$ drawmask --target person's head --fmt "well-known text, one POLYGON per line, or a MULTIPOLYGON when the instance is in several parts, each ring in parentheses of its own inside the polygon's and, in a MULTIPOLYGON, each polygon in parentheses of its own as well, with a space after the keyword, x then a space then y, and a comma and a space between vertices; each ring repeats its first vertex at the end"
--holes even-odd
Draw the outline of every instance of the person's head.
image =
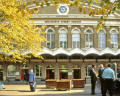
POLYGON ((109 67, 108 66, 108 64, 105 64, 105 68, 109 67))
POLYGON ((33 69, 30 69, 30 72, 33 72, 33 69))
POLYGON ((111 68, 111 64, 109 64, 106 66, 111 68))
POLYGON ((103 68, 103 64, 100 64, 99 67, 102 68, 103 68))
POLYGON ((92 68, 96 68, 96 65, 92 65, 92 68))

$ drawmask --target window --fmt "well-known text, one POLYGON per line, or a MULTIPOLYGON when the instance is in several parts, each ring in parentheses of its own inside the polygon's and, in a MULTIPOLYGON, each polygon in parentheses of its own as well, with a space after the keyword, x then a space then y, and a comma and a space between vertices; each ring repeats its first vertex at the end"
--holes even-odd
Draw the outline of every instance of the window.
POLYGON ((35 69, 34 69, 36 77, 41 77, 42 75, 42 66, 40 65, 35 65, 35 69))
POLYGON ((91 31, 92 30, 87 30, 85 36, 85 48, 89 48, 93 47, 93 35, 91 31))
POLYGON ((67 31, 65 29, 61 29, 60 31, 59 38, 60 47, 63 48, 67 48, 67 31))
POLYGON ((111 48, 118 48, 118 35, 116 31, 114 30, 112 30, 111 35, 111 48))
POLYGON ((47 32, 47 42, 48 40, 47 44, 47 48, 52 48, 50 49, 54 48, 54 34, 52 29, 49 29, 47 32))
POLYGON ((106 48, 106 39, 105 34, 103 30, 100 30, 98 34, 98 48, 106 48))
POLYGON ((78 29, 74 29, 72 35, 72 48, 80 48, 80 34, 78 29))
POLYGON ((16 71, 16 66, 14 65, 8 65, 7 70, 7 76, 11 77, 15 77, 16 73, 17 69, 16 71))

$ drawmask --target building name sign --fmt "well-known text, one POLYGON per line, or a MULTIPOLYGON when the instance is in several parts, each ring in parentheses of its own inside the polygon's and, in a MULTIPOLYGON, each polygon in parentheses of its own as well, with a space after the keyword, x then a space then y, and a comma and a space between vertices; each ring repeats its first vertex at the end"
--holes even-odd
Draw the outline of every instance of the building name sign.
MULTIPOLYGON (((98 21, 86 20, 36 20, 33 22, 37 25, 97 25, 98 23, 98 21)), ((111 25, 113 24, 117 26, 120 25, 120 22, 114 21, 110 22, 112 21, 106 21, 105 24, 110 26, 111 25)))
POLYGON ((68 24, 70 25, 75 24, 97 24, 97 21, 89 21, 75 20, 39 20, 35 21, 35 24, 39 25, 40 24, 50 25, 55 24, 59 25, 60 24, 65 24, 63 25, 68 24))

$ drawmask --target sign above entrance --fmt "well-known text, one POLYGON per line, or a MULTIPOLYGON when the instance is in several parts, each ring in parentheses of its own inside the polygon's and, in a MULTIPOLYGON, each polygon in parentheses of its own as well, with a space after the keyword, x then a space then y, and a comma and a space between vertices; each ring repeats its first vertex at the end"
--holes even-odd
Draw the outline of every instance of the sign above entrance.
POLYGON ((57 10, 58 14, 63 15, 67 15, 69 11, 69 8, 67 4, 60 4, 60 5, 57 10))

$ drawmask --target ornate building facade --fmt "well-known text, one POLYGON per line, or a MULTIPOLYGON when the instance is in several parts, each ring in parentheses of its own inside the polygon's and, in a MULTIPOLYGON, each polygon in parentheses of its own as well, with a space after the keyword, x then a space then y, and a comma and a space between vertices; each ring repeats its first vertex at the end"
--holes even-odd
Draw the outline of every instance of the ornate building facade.
MULTIPOLYGON (((89 76, 89 71, 88 71, 92 64, 96 64, 98 69, 100 63, 101 64, 111 63, 116 71, 120 69, 120 18, 118 15, 114 14, 110 15, 105 23, 105 25, 102 29, 97 32, 96 31, 97 26, 100 16, 96 15, 92 17, 87 14, 83 14, 79 12, 78 8, 73 7, 69 7, 71 6, 65 4, 61 4, 57 9, 52 6, 44 6, 44 8, 39 8, 39 14, 35 15, 31 20, 34 20, 35 24, 39 27, 43 25, 47 26, 45 30, 44 30, 46 33, 46 37, 49 42, 45 43, 46 48, 42 49, 45 51, 38 53, 44 57, 44 60, 37 59, 33 58, 29 60, 28 61, 26 65, 16 63, 16 64, 11 63, 13 62, 7 62, 9 61, 3 62, 1 60, 0 67, 0 75, 2 79, 6 80, 6 78, 15 79, 22 79, 22 76, 24 76, 25 71, 28 71, 28 69, 33 68, 36 75, 36 78, 41 79, 75 79, 84 78, 89 76)), ((31 9, 35 7, 36 6, 32 5, 30 7, 31 9)))

